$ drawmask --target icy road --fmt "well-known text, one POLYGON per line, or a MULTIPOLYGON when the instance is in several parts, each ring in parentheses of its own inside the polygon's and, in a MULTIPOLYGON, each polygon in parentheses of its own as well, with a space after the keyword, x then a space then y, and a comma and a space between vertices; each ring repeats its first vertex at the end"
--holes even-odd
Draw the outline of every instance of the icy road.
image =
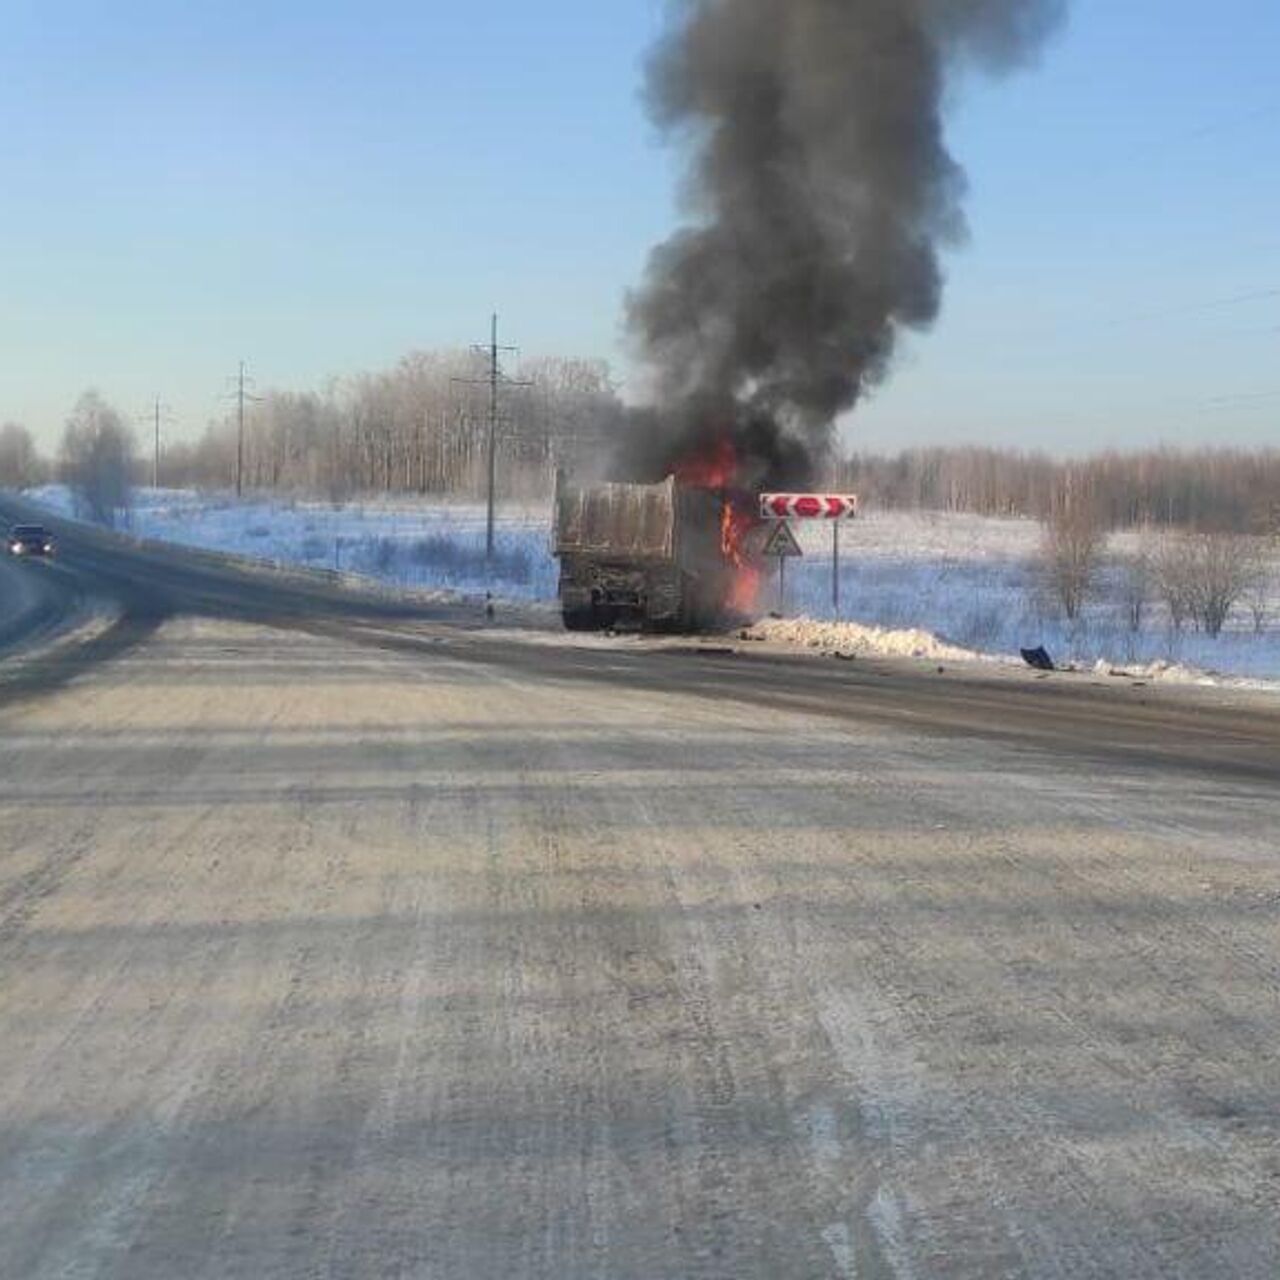
POLYGON ((1280 714, 1262 698, 967 674, 918 666, 524 642, 487 633, 474 619, 230 568, 188 553, 142 550, 65 525, 58 573, 76 594, 98 591, 121 615, 75 643, 0 664, 0 1274, 5 1280, 390 1277, 472 1280, 1095 1277, 1258 1277, 1280 1271, 1280 714))

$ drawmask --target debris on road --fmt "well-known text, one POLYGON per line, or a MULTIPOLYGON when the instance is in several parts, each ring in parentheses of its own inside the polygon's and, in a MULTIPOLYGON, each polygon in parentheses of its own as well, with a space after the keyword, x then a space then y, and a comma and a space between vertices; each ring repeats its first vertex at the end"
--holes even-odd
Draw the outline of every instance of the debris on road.
POLYGON ((1057 667, 1049 653, 1044 647, 1042 646, 1032 649, 1023 648, 1020 652, 1025 663, 1037 671, 1048 672, 1056 671, 1057 667))

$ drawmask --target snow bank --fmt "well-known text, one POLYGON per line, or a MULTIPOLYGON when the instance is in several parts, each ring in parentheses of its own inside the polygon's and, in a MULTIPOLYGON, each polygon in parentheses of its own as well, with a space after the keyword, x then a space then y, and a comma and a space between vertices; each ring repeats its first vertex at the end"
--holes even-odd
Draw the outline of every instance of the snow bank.
POLYGON ((917 658, 943 661, 973 661, 983 659, 980 653, 949 644, 932 633, 921 629, 890 629, 851 622, 827 622, 804 619, 767 619, 743 631, 744 639, 792 645, 838 653, 917 658))
MULTIPOLYGON (((934 633, 920 628, 891 629, 850 622, 826 622, 809 618, 785 619, 769 618, 743 630, 741 636, 745 641, 767 642, 842 656, 911 658, 939 662, 985 662, 1020 668, 1026 666, 1018 656, 983 653, 951 644, 934 633)), ((1121 665, 1101 659, 1084 669, 1069 663, 1058 667, 1062 674, 1086 674, 1149 683, 1163 683, 1216 688, 1225 687, 1275 691, 1276 682, 1232 676, 1166 660, 1121 665)))

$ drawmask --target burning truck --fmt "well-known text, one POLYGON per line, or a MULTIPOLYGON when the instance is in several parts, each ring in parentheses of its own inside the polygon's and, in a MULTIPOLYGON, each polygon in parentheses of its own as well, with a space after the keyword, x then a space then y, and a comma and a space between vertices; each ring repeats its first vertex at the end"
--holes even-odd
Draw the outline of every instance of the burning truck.
MULTIPOLYGON (((647 98, 656 126, 685 153, 681 204, 690 216, 650 256, 642 283, 626 297, 626 327, 648 404, 626 418, 609 466, 619 479, 646 483, 561 492, 556 507, 565 618, 570 627, 602 627, 634 619, 652 626, 687 626, 752 607, 756 572, 744 530, 759 511, 732 496, 737 489, 793 490, 813 484, 840 445, 836 426, 889 374, 903 333, 927 330, 940 314, 944 281, 942 250, 964 239, 964 172, 947 147, 944 106, 975 68, 1001 73, 1031 59, 1063 18, 1067 0, 691 0, 669 7, 671 22, 648 64, 647 98), (715 471, 727 457, 738 463, 726 476, 686 475, 681 461, 709 454, 715 471)), ((836 511, 816 511, 806 518, 842 518, 836 511)))
POLYGON ((759 578, 753 534, 757 525, 757 503, 752 495, 723 486, 718 477, 684 472, 655 484, 615 483, 580 487, 558 476, 555 503, 555 552, 560 562, 560 600, 565 628, 576 631, 627 629, 693 631, 747 615, 754 604, 759 578))

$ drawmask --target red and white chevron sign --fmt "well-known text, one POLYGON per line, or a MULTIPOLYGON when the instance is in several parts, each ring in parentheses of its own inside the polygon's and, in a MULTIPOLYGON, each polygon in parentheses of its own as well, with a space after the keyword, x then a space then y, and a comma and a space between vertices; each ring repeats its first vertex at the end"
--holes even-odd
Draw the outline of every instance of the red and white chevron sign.
POLYGON ((803 519, 808 520, 847 520, 857 518, 859 507, 859 498, 853 495, 785 494, 762 494, 760 500, 761 517, 766 520, 803 519))

